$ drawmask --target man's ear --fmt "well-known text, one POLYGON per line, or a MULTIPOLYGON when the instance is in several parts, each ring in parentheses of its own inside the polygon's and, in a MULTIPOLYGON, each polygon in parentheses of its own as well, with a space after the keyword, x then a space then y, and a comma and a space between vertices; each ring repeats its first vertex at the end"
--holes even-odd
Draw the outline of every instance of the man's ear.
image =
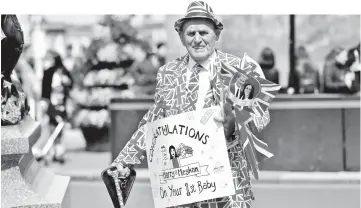
POLYGON ((216 41, 218 41, 221 33, 221 30, 217 30, 215 31, 216 37, 216 41))
POLYGON ((179 32, 178 33, 178 34, 182 43, 183 46, 185 46, 185 44, 184 35, 182 31, 181 31, 179 32))

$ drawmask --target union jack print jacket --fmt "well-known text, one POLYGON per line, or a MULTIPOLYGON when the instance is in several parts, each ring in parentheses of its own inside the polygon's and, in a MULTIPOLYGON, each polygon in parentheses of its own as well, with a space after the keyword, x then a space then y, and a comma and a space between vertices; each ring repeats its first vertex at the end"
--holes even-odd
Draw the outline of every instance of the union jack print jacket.
MULTIPOLYGON (((154 104, 144 116, 140 122, 138 129, 132 136, 115 160, 113 161, 112 166, 116 164, 121 164, 124 166, 131 164, 139 164, 146 158, 146 149, 144 128, 144 124, 162 118, 194 110, 191 104, 197 102, 197 98, 187 97, 186 94, 186 78, 187 66, 189 59, 189 54, 167 63, 158 70, 157 77, 157 83, 154 98, 154 104)), ((220 96, 221 81, 215 73, 221 71, 222 63, 225 64, 240 68, 242 59, 230 54, 228 54, 216 49, 216 58, 211 67, 211 86, 206 95, 204 108, 219 104, 220 96)), ((260 77, 264 77, 262 70, 258 64, 259 63, 254 62, 255 67, 254 71, 258 73, 260 77)), ((260 131, 268 124, 259 126, 255 123, 252 124, 260 131)), ((227 70, 222 69, 222 73, 227 73, 227 70)))

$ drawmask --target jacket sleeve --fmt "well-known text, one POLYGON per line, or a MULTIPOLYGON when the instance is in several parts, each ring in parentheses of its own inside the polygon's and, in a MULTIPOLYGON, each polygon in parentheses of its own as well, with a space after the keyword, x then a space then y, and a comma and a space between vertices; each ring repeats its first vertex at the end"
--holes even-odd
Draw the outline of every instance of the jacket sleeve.
POLYGON ((157 74, 157 81, 156 90, 154 98, 154 103, 148 111, 143 117, 140 123, 136 132, 132 136, 125 146, 120 152, 116 159, 113 161, 112 166, 114 166, 117 164, 121 164, 125 166, 129 164, 140 164, 146 156, 146 149, 145 138, 144 125, 148 122, 150 122, 164 117, 163 107, 162 102, 163 98, 162 97, 162 72, 166 66, 162 66, 159 70, 157 74))

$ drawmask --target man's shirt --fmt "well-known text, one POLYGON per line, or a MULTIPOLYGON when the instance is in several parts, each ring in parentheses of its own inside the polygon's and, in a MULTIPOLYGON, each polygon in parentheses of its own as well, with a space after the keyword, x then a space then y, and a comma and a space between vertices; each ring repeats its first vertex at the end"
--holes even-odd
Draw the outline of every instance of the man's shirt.
MULTIPOLYGON (((213 67, 216 56, 216 52, 214 51, 210 57, 208 59, 201 63, 199 63, 202 67, 201 71, 199 73, 199 84, 198 97, 196 107, 196 109, 202 109, 204 105, 204 101, 206 97, 206 95, 211 86, 210 84, 211 80, 211 67, 213 67)), ((187 78, 186 85, 188 88, 188 84, 192 73, 195 68, 194 67, 197 63, 189 55, 189 59, 187 67, 187 78)))
MULTIPOLYGON (((213 66, 214 68, 214 64, 217 54, 215 50, 210 57, 208 59, 201 63, 199 63, 203 68, 199 73, 199 87, 197 104, 196 105, 196 109, 202 109, 204 105, 204 101, 206 96, 207 91, 210 89, 211 85, 210 86, 211 80, 211 70, 213 66)), ((198 63, 196 62, 194 61, 191 56, 189 56, 189 60, 187 66, 187 76, 186 85, 188 88, 188 84, 192 73, 192 70, 194 70, 194 65, 198 63)), ((265 78, 262 70, 258 64, 257 63, 258 67, 254 70, 260 75, 261 78, 265 78)), ((238 87, 236 87, 237 91, 238 87)), ((241 90, 240 93, 242 92, 241 90)))

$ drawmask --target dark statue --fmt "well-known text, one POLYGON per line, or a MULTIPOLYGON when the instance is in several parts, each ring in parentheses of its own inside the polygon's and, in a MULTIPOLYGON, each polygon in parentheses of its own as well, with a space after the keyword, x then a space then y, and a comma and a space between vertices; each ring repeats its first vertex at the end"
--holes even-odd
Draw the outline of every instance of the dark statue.
POLYGON ((15 66, 17 63, 22 52, 24 43, 23 32, 16 16, 17 15, 1 15, 1 28, 5 36, 1 41, 1 109, 1 125, 12 125, 16 124, 21 120, 28 114, 29 110, 25 93, 22 89, 20 83, 11 79, 11 75, 15 66))

